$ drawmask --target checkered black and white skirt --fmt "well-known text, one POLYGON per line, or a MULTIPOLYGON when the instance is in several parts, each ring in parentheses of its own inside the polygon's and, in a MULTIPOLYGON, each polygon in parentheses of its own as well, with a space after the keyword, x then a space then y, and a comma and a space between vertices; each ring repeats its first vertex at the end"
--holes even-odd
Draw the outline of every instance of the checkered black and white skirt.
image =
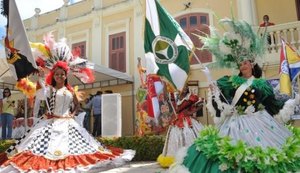
POLYGON ((3 163, 0 169, 0 172, 81 172, 103 170, 119 166, 132 159, 135 153, 133 150, 125 150, 117 148, 109 148, 102 145, 96 140, 82 127, 73 119, 69 118, 53 118, 40 121, 26 136, 19 144, 15 145, 13 149, 9 152, 12 156, 3 163))

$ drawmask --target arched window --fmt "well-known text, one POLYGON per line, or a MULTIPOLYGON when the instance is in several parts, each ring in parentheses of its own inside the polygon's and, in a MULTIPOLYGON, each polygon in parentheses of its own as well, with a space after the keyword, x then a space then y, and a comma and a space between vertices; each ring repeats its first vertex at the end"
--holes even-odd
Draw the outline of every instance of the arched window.
MULTIPOLYGON (((201 48, 203 44, 202 43, 193 33, 199 35, 203 35, 208 34, 210 33, 209 28, 209 15, 206 13, 190 13, 176 18, 177 21, 182 28, 191 39, 193 42, 196 48, 201 48)), ((201 63, 205 63, 213 61, 212 60, 212 55, 206 50, 201 50, 195 49, 195 52, 201 63)), ((193 56, 191 60, 191 64, 194 65, 194 64, 198 64, 198 62, 194 56, 193 56)))

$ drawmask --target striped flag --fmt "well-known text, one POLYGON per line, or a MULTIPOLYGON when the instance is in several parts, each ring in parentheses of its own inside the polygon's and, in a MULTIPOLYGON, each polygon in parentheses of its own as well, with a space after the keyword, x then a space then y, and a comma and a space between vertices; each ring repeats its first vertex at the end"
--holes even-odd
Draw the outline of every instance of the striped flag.
POLYGON ((7 18, 7 28, 5 40, 5 49, 7 61, 9 65, 10 70, 17 81, 22 78, 26 77, 30 74, 36 71, 37 67, 31 51, 25 30, 16 5, 15 0, 3 0, 3 8, 4 12, 3 13, 7 18))
POLYGON ((288 44, 285 44, 286 59, 287 59, 289 67, 290 77, 293 82, 299 75, 300 73, 300 57, 296 51, 288 44))
POLYGON ((194 48, 192 41, 190 39, 178 24, 160 5, 156 0, 146 0, 146 16, 145 25, 144 40, 144 44, 146 63, 146 68, 147 74, 156 74, 164 77, 172 84, 174 88, 178 90, 182 90, 184 86, 188 76, 190 68, 190 57, 191 49, 194 48))
POLYGON ((287 53, 287 45, 285 41, 283 40, 281 40, 281 44, 280 61, 280 93, 285 94, 291 96, 292 93, 291 80, 292 79, 290 75, 289 63, 287 53))

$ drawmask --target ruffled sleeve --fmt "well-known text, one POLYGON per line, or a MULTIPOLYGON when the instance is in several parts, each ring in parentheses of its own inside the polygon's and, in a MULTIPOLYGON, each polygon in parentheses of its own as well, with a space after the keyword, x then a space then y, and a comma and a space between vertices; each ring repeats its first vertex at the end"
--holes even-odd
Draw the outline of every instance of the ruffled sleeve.
POLYGON ((235 89, 232 82, 231 77, 232 76, 225 76, 217 80, 217 85, 220 90, 227 100, 231 102, 233 95, 234 97, 235 89))
POLYGON ((290 120, 291 115, 295 114, 294 113, 295 106, 299 104, 299 98, 298 94, 294 99, 290 99, 286 101, 278 100, 275 97, 272 86, 262 79, 259 79, 258 81, 254 83, 254 87, 258 88, 262 93, 261 103, 264 105, 267 112, 273 116, 277 121, 281 123, 285 123, 290 120))
POLYGON ((273 90, 272 86, 269 84, 268 84, 266 80, 260 79, 258 79, 254 81, 253 86, 254 88, 258 88, 262 95, 261 98, 261 103, 265 108, 267 112, 273 116, 274 115, 278 113, 280 109, 282 109, 284 102, 280 100, 276 100, 273 90))

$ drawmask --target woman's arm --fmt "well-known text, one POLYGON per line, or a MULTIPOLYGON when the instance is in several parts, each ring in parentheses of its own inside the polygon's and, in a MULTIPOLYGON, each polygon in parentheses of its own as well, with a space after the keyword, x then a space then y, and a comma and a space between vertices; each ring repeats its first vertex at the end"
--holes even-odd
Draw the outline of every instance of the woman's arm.
POLYGON ((79 109, 80 104, 79 103, 78 99, 75 93, 73 95, 73 101, 74 107, 72 111, 71 109, 70 117, 74 117, 78 111, 79 109))

